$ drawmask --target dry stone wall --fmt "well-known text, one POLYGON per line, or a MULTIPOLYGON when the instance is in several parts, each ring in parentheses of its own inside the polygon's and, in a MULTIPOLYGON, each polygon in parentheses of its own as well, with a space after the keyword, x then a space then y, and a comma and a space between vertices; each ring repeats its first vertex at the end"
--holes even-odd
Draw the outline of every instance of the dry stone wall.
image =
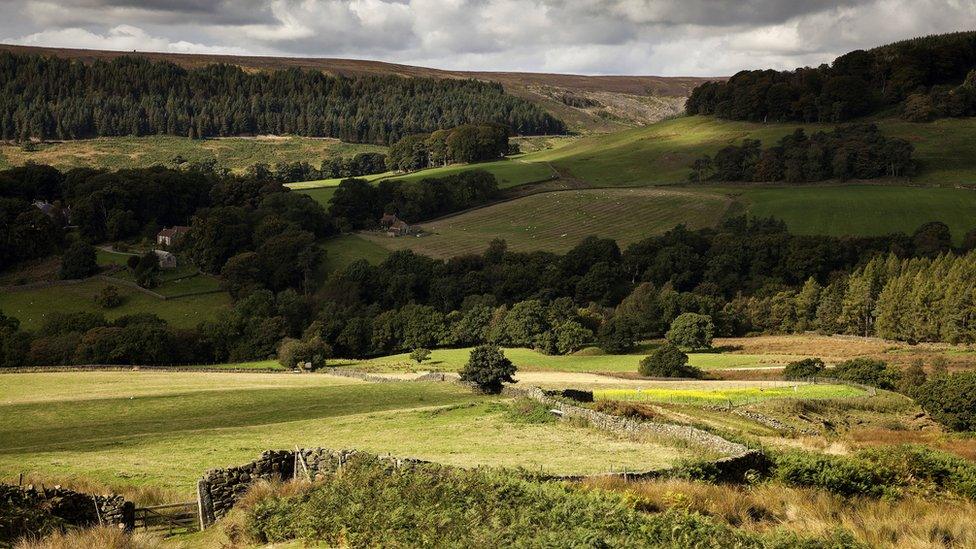
POLYGON ((389 463, 393 467, 400 468, 429 463, 421 460, 388 456, 377 456, 355 450, 337 450, 322 448, 265 451, 258 459, 243 465, 208 471, 198 482, 201 523, 206 527, 227 514, 253 483, 259 480, 274 481, 285 481, 297 478, 316 480, 335 473, 354 456, 370 456, 389 463))
POLYGON ((117 495, 93 495, 74 491, 57 485, 53 487, 36 487, 32 485, 22 486, 0 484, 0 498, 18 505, 42 510, 71 526, 88 527, 101 524, 132 530, 134 524, 134 504, 117 495))

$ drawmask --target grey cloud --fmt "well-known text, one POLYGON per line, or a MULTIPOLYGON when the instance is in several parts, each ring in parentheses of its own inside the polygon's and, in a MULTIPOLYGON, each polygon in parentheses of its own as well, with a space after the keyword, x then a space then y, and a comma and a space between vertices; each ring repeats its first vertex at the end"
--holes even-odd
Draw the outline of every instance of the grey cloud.
POLYGON ((377 59, 455 69, 568 71, 594 73, 718 75, 754 67, 786 68, 828 62, 843 52, 922 34, 976 28, 976 0, 365 0, 10 0, 4 7, 6 17, 0 21, 0 40, 36 44, 83 41, 87 47, 125 48, 142 39, 150 47, 171 51, 237 51, 267 55, 339 56, 377 59))

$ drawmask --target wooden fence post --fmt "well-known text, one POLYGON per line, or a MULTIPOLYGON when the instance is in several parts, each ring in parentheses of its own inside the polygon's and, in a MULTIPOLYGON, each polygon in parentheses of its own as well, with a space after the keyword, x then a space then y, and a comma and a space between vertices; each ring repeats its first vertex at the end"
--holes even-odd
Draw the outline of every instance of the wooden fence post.
POLYGON ((209 484, 204 478, 200 478, 197 484, 198 506, 198 512, 201 531, 207 528, 215 522, 215 516, 213 506, 213 502, 210 495, 209 484))

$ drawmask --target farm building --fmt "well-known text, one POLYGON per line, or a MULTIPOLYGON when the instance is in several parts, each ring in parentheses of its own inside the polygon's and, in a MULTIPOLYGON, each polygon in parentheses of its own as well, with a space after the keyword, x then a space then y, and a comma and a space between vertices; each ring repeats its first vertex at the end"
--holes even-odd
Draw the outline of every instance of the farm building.
POLYGON ((157 245, 167 246, 168 247, 175 244, 189 232, 190 227, 184 226, 172 226, 174 227, 161 229, 157 234, 157 245))
POLYGON ((169 270, 177 268, 178 264, 176 255, 167 251, 157 249, 154 251, 158 259, 160 268, 164 270, 169 270))
POLYGON ((415 228, 399 218, 394 214, 385 214, 380 220, 380 225, 389 237, 407 236, 415 232, 415 228))
POLYGON ((34 200, 32 204, 42 212, 49 217, 56 220, 60 218, 65 222, 70 222, 71 208, 66 206, 61 206, 59 202, 53 204, 45 200, 34 200))

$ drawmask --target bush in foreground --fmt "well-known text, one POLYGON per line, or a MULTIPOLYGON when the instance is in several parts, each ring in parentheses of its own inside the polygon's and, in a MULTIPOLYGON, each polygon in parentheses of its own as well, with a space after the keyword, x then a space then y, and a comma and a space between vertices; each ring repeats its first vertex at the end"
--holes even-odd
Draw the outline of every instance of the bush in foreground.
POLYGON ((897 497, 911 490, 920 494, 947 493, 976 500, 976 464, 962 458, 922 446, 902 445, 864 450, 852 456, 841 456, 802 452, 789 452, 774 455, 774 479, 789 485, 820 488, 844 496, 897 497))
POLYGON ((824 540, 806 540, 783 534, 773 538, 737 530, 697 514, 678 511, 650 515, 635 510, 633 501, 615 494, 595 490, 583 491, 562 483, 534 482, 503 471, 446 469, 432 464, 394 470, 374 459, 357 457, 348 463, 341 475, 331 475, 302 494, 270 495, 251 504, 243 513, 243 528, 252 543, 280 542, 295 539, 318 542, 327 546, 374 547, 690 547, 833 547, 856 546, 847 538, 824 540))
POLYGON ((666 343, 656 349, 651 354, 640 361, 639 372, 642 376, 650 377, 700 378, 702 373, 698 368, 688 365, 688 356, 676 346, 670 343, 666 343))
POLYGON ((492 394, 500 393, 504 383, 515 383, 513 376, 516 371, 514 364, 508 359, 497 345, 486 344, 473 348, 468 361, 460 373, 461 381, 472 383, 485 393, 492 394))

